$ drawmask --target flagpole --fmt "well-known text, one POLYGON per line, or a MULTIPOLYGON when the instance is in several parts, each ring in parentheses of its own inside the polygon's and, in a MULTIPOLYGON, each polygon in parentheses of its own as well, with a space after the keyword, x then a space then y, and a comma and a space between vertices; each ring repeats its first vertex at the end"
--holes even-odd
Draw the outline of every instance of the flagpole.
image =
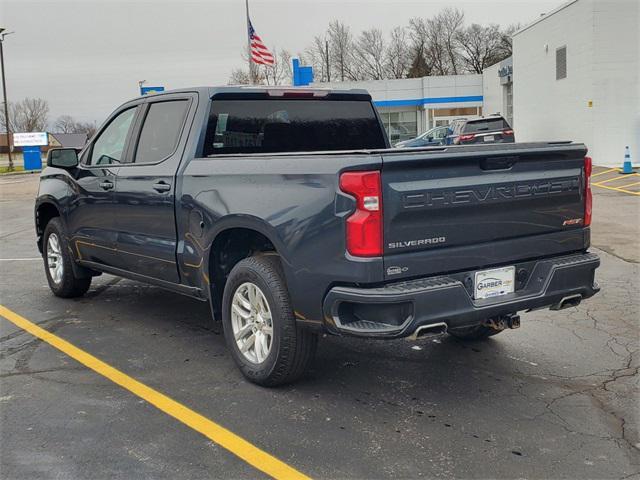
POLYGON ((253 65, 251 57, 251 39, 249 34, 250 24, 248 1, 249 0, 245 0, 246 14, 246 20, 247 28, 246 26, 247 44, 248 49, 247 51, 249 66, 249 74, 250 84, 255 84, 255 77, 253 69, 253 65))

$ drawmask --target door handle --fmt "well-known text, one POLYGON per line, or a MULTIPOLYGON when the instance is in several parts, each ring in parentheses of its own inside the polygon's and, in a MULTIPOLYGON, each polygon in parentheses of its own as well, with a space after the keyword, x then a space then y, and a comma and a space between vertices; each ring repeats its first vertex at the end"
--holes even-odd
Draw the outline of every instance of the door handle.
POLYGON ((171 185, 163 181, 153 184, 153 187, 157 192, 162 193, 170 191, 171 187, 171 185))
POLYGON ((99 183, 99 187, 105 190, 108 190, 113 189, 114 185, 111 181, 104 181, 99 183))

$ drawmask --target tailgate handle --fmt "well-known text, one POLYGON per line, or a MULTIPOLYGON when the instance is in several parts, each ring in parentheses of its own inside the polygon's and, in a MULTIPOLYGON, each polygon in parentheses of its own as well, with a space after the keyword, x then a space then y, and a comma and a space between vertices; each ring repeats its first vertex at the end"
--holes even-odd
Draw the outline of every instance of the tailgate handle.
POLYGON ((509 169, 519 160, 519 156, 506 156, 504 157, 493 157, 485 158, 481 159, 480 164, 480 168, 483 170, 504 170, 509 169))

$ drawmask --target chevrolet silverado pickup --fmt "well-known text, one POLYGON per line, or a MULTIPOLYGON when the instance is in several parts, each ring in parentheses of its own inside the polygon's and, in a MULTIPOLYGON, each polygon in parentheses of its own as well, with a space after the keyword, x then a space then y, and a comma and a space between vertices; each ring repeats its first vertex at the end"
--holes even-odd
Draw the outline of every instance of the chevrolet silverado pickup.
POLYGON ((545 308, 558 310, 574 306, 599 291, 594 276, 600 258, 589 252, 591 212, 590 161, 584 145, 572 143, 523 143, 391 149, 377 110, 366 91, 251 87, 202 87, 168 92, 135 99, 117 108, 80 152, 72 149, 50 149, 35 206, 37 240, 51 291, 59 297, 79 297, 89 290, 92 277, 105 273, 140 281, 208 302, 215 321, 219 321, 231 354, 243 374, 252 382, 269 387, 299 379, 312 360, 320 333, 384 339, 449 334, 464 340, 480 340, 519 325, 519 312, 545 308))

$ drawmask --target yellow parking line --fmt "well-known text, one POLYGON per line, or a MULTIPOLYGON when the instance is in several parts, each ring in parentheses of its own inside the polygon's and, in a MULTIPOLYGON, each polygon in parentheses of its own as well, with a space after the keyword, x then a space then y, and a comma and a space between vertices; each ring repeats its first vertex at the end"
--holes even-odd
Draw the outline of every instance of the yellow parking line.
POLYGON ((628 187, 634 186, 636 185, 640 185, 640 181, 632 183, 617 187, 617 188, 624 189, 628 187))
POLYGON ((624 176, 618 176, 604 180, 600 181, 596 183, 593 183, 593 185, 601 185, 605 183, 613 182, 614 181, 627 179, 631 177, 638 176, 640 176, 640 174, 634 173, 633 174, 629 174, 624 176))
POLYGON ((608 173, 615 171, 619 171, 619 168, 613 168, 600 172, 596 173, 591 175, 591 178, 608 173))
POLYGON ((246 440, 189 408, 118 370, 88 353, 44 329, 0 304, 0 315, 20 328, 56 348, 70 357, 127 390, 150 403, 163 412, 203 435, 259 470, 276 479, 305 479, 309 478, 292 467, 255 446, 246 440))
POLYGON ((620 192, 632 195, 640 195, 640 192, 636 192, 628 190, 624 190, 620 188, 607 186, 608 185, 592 184, 595 186, 602 188, 620 192))

